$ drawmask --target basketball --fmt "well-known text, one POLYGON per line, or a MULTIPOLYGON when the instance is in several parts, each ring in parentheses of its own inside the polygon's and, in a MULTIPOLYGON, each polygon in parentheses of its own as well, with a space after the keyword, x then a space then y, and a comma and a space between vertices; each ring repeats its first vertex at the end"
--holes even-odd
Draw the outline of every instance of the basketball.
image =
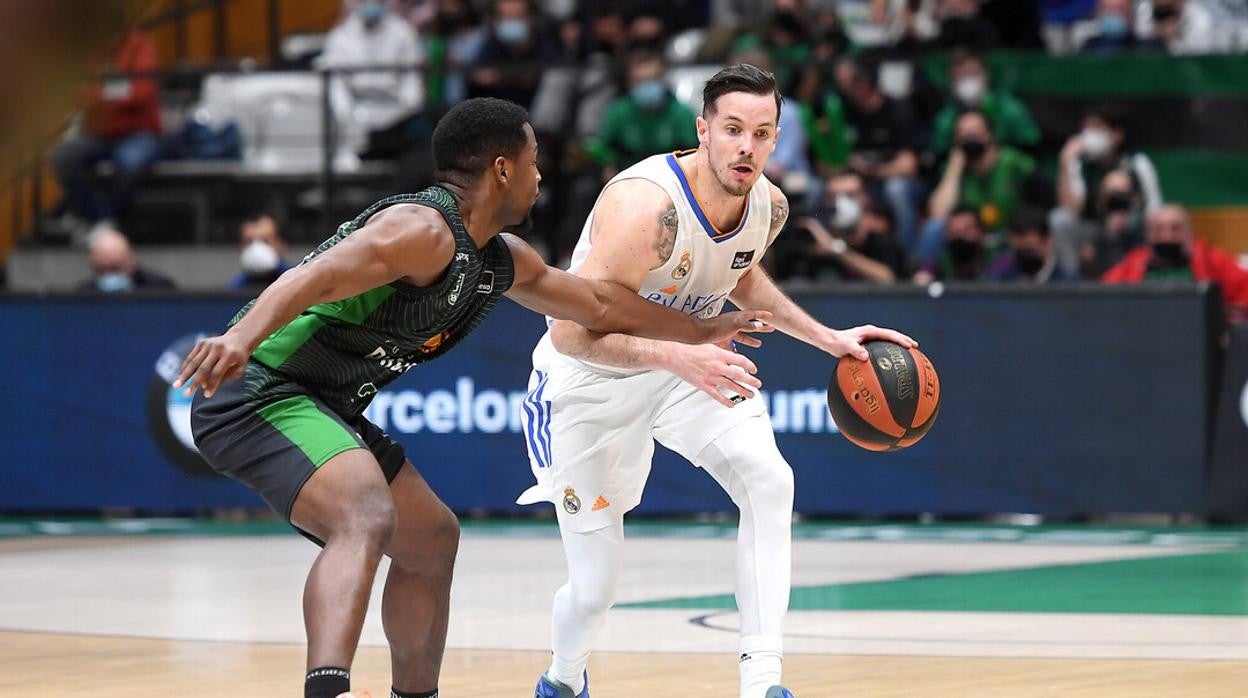
POLYGON ((842 435, 851 442, 865 449, 882 452, 903 449, 919 441, 931 429, 939 411, 940 385, 938 376, 930 360, 916 348, 908 349, 888 341, 870 341, 864 345, 870 356, 866 362, 847 355, 840 359, 829 382, 827 401, 830 412, 842 435))

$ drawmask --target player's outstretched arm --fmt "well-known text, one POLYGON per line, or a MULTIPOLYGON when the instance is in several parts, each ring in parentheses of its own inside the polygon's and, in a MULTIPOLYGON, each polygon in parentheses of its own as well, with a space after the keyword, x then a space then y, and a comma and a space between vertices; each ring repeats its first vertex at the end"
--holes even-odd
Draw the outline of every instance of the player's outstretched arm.
POLYGON ((767 323, 771 314, 764 311, 736 312, 705 320, 695 319, 669 308, 646 301, 625 286, 611 281, 583 278, 548 266, 530 246, 515 236, 505 235, 515 266, 515 280, 506 295, 526 307, 555 318, 568 320, 600 333, 620 333, 692 344, 728 340, 742 333, 770 331, 767 323))
MULTIPOLYGON (((730 296, 730 300, 740 308, 764 309, 773 312, 773 324, 782 332, 838 357, 849 354, 866 361, 867 353, 861 343, 875 339, 892 341, 907 347, 917 346, 913 339, 896 331, 868 325, 845 330, 835 330, 824 325, 812 317, 783 292, 760 266, 756 265, 743 275, 730 296)), ((774 240, 786 223, 789 209, 786 197, 778 188, 772 185, 772 227, 769 243, 774 240)))
POLYGON ((262 292, 244 318, 222 335, 200 340, 188 355, 174 383, 175 387, 186 386, 185 395, 202 388, 207 396, 211 396, 221 382, 240 376, 249 356, 262 340, 313 305, 344 299, 401 279, 422 285, 434 282, 450 261, 454 251, 454 239, 445 223, 435 211, 424 206, 400 205, 387 208, 375 215, 367 224, 327 251, 287 272, 262 292))

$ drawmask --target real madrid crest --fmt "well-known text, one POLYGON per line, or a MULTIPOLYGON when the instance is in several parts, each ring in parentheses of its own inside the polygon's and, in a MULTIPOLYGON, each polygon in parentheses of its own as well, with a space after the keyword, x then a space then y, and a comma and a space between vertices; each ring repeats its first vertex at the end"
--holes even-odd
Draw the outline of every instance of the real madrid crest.
POLYGON ((692 266, 691 254, 688 250, 681 253, 679 264, 673 270, 671 274, 672 278, 677 280, 682 279, 690 273, 692 266))
POLYGON ((567 513, 575 515, 581 510, 582 504, 573 487, 568 487, 564 489, 563 506, 567 513))

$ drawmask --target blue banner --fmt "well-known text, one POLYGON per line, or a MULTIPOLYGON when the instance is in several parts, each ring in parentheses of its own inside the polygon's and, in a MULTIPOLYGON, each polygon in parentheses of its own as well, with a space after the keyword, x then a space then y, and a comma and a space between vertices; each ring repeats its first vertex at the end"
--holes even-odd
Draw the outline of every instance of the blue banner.
MULTIPOLYGON (((749 354, 757 361, 781 448, 797 474, 797 510, 807 515, 970 514, 1013 511, 1063 515, 1115 512, 1202 512, 1209 429, 1209 321, 1207 298, 1194 290, 1076 288, 1062 291, 950 290, 939 298, 908 290, 796 296, 814 316, 837 328, 866 323, 896 327, 918 338, 939 373, 943 392, 940 416, 927 438, 905 451, 881 454, 860 450, 838 435, 825 407, 825 391, 836 360, 777 332, 749 354)), ((0 393, 0 436, 9 447, 0 468, 0 511, 72 511, 125 508, 160 514, 264 505, 243 486, 208 473, 192 450, 186 428, 186 401, 163 382, 177 364, 178 351, 203 333, 217 333, 245 299, 220 297, 42 298, 0 299, 0 318, 8 336, 0 346, 5 388, 0 393)), ((460 512, 515 512, 514 497, 531 483, 518 410, 529 373, 529 353, 545 327, 542 318, 505 302, 475 334, 438 362, 414 369, 376 395, 368 416, 406 446, 409 457, 445 501, 460 512)), ((733 505, 708 476, 660 447, 641 513, 732 511, 733 505)))

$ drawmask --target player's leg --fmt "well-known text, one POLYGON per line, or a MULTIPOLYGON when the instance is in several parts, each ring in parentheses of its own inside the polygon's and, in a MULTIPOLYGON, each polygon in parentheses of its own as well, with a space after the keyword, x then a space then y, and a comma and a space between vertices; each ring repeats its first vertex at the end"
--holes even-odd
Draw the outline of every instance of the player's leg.
POLYGON ((303 602, 308 645, 307 664, 309 671, 323 667, 350 668, 359 639, 375 574, 383 551, 389 544, 396 528, 397 519, 389 488, 373 454, 366 449, 358 448, 334 456, 317 469, 299 491, 290 514, 291 523, 323 541, 324 545, 309 573, 305 586, 303 602))
POLYGON ((607 613, 614 602, 621 565, 623 541, 623 515, 613 516, 608 524, 595 530, 577 531, 564 526, 561 517, 561 533, 569 574, 568 581, 556 591, 552 607, 552 662, 546 675, 573 690, 574 695, 580 695, 584 687, 587 663, 605 624, 607 613))
POLYGON ((437 691, 441 663, 446 640, 452 573, 459 541, 459 524, 453 512, 437 497, 414 467, 408 462, 399 472, 390 485, 398 518, 397 530, 385 552, 392 560, 386 581, 382 602, 382 621, 391 652, 393 689, 400 695, 429 695, 437 691))
POLYGON ((568 580, 555 594, 552 610, 552 664, 538 685, 537 696, 582 695, 588 658, 596 644, 615 596, 620 568, 624 514, 639 502, 654 449, 649 429, 662 376, 605 377, 584 370, 561 367, 549 373, 535 371, 526 403, 526 434, 532 466, 539 484, 520 498, 521 503, 552 501, 556 508, 568 566, 568 580))
MULTIPOLYGON (((192 428, 197 446, 214 469, 243 483, 261 495, 272 508, 324 547, 309 573, 303 598, 308 647, 305 697, 331 697, 349 689, 349 670, 360 634, 373 578, 382 552, 395 528, 395 513, 387 483, 377 461, 360 436, 318 400, 292 385, 276 386, 272 393, 283 397, 266 402, 247 392, 247 379, 225 383, 210 399, 197 394, 192 413, 192 428)), ((251 366, 248 373, 261 370, 251 366)))
POLYGON ((794 488, 792 471, 776 447, 769 419, 764 415, 757 415, 720 436, 702 450, 695 459, 729 494, 740 511, 737 553, 736 597, 741 619, 740 666, 742 698, 762 698, 769 687, 780 683, 783 646, 783 622, 789 603, 791 560, 791 526, 794 488))
POLYGON ((782 652, 783 620, 789 606, 793 485, 792 471, 777 449, 766 406, 757 397, 727 408, 683 382, 665 401, 654 431, 659 441, 707 471, 730 496, 740 511, 737 553, 736 598, 741 617, 740 669, 742 698, 763 698, 768 688, 780 683, 782 652))

